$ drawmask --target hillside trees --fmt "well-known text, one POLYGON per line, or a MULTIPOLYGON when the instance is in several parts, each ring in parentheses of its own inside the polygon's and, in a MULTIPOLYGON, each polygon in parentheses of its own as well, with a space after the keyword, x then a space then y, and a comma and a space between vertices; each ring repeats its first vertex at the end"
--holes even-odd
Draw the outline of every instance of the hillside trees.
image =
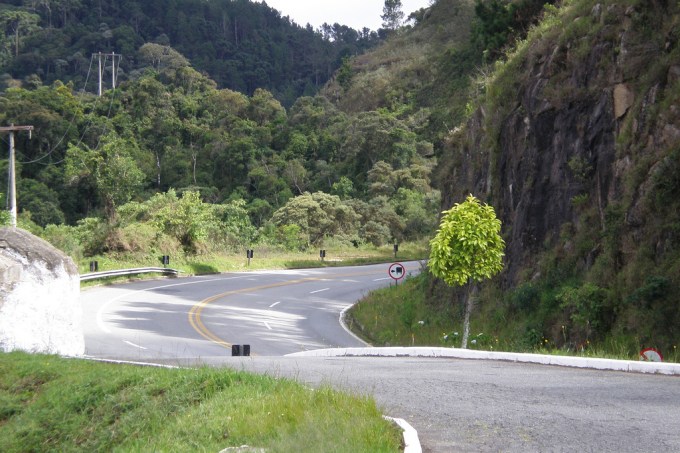
POLYGON ((145 176, 136 163, 140 150, 133 140, 121 138, 115 134, 111 133, 102 138, 101 146, 94 150, 82 145, 78 146, 70 145, 67 152, 66 159, 65 177, 68 184, 77 184, 85 179, 94 187, 98 196, 102 200, 104 209, 109 220, 113 220, 116 213, 116 207, 130 201, 141 187, 145 176))
MULTIPOLYGON (((410 123, 382 110, 353 115, 340 112, 324 97, 301 97, 288 112, 269 91, 258 89, 251 97, 226 89, 217 89, 213 81, 184 64, 161 66, 98 96, 73 92, 73 87, 59 83, 30 89, 12 88, 0 94, 1 121, 36 125, 33 141, 23 137, 19 143, 21 184, 42 197, 19 193, 19 212, 30 213, 39 227, 63 222, 71 225, 101 213, 113 236, 116 229, 130 229, 117 213, 131 202, 142 203, 160 193, 196 193, 199 201, 213 205, 236 203, 249 220, 250 237, 276 241, 268 232, 273 224, 280 226, 280 237, 302 237, 301 247, 316 245, 332 235, 340 235, 348 241, 383 244, 396 240, 420 238, 433 229, 439 194, 431 188, 429 176, 435 163, 421 151, 432 147, 419 140, 410 123), (332 220, 326 227, 322 217, 297 215, 299 211, 313 212, 310 202, 321 204, 332 220)), ((186 250, 201 251, 192 235, 173 235, 186 250)), ((112 236, 111 249, 127 250, 119 242, 112 236)), ((89 245, 82 248, 91 251, 97 248, 89 245)), ((218 216, 217 225, 226 221, 218 216)))
POLYGON ((383 28, 390 30, 396 30, 401 24, 403 20, 404 16, 402 8, 402 4, 401 0, 385 0, 383 8, 383 14, 380 16, 383 21, 383 28))
POLYGON ((270 92, 286 106, 291 106, 299 96, 314 94, 333 74, 343 56, 356 54, 378 43, 378 33, 362 32, 337 24, 331 27, 333 34, 325 37, 321 31, 295 24, 264 3, 241 0, 227 2, 216 0, 184 0, 180 2, 168 2, 161 0, 127 0, 123 2, 105 2, 94 0, 23 1, 24 7, 8 8, 0 13, 0 52, 0 67, 19 81, 35 73, 45 85, 58 80, 82 83, 87 79, 89 55, 99 52, 122 54, 126 64, 125 71, 120 73, 121 81, 133 78, 149 67, 158 69, 169 61, 179 62, 184 57, 197 69, 206 73, 221 87, 252 95, 256 89, 263 88, 270 92))
POLYGON ((0 11, 0 27, 3 31, 4 50, 16 58, 19 54, 19 50, 22 42, 22 38, 30 33, 39 29, 38 23, 40 19, 38 15, 29 12, 18 10, 9 10, 0 11))
POLYGON ((321 192, 311 193, 307 192, 292 199, 284 206, 275 212, 272 218, 273 223, 279 227, 290 226, 297 226, 304 237, 306 242, 305 246, 311 245, 316 246, 320 245, 325 237, 340 235, 350 235, 356 231, 357 216, 353 209, 342 202, 339 197, 321 192))

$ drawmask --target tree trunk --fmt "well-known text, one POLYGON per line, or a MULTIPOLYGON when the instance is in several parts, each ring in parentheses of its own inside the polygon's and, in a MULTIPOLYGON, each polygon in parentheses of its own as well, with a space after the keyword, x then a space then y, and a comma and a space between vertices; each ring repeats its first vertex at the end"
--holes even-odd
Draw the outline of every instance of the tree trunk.
POLYGON ((468 281, 465 299, 465 303, 464 326, 463 335, 461 347, 465 350, 467 348, 470 328, 470 316, 475 300, 477 292, 477 284, 472 281, 468 281))

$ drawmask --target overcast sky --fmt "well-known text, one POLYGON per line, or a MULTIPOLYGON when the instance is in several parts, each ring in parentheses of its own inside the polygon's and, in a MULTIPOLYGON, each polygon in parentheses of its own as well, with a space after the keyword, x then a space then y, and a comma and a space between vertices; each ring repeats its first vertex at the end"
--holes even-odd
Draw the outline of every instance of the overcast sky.
MULTIPOLYGON (((281 12, 283 17, 288 16, 297 24, 304 27, 309 23, 316 29, 325 22, 330 24, 337 23, 359 30, 365 27, 375 31, 382 27, 381 17, 385 0, 266 0, 267 5, 281 12)), ((429 5, 429 0, 402 0, 403 10, 405 19, 414 11, 429 5)))

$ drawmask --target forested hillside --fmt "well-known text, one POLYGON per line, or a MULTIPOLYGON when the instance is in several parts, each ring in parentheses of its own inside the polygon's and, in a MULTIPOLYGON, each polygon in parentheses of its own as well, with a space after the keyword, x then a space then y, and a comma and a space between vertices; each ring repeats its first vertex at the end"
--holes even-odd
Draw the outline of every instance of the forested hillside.
MULTIPOLYGON (((50 84, 57 80, 67 83, 72 80, 76 89, 82 89, 89 75, 88 91, 96 92, 96 68, 99 61, 91 56, 100 53, 122 55, 118 78, 122 81, 138 76, 145 68, 162 66, 177 52, 189 60, 195 69, 208 75, 220 87, 252 95, 257 88, 267 89, 288 108, 298 96, 314 94, 330 78, 344 56, 357 54, 379 42, 378 32, 365 29, 358 31, 337 23, 324 26, 319 31, 293 22, 265 4, 241 0, 231 1, 205 0, 121 0, 117 1, 83 0, 42 1, 34 0, 13 0, 0 4, 0 72, 4 86, 13 86, 21 82, 50 84)), ((106 79, 111 80, 109 59, 106 79)))
MULTIPOLYGON (((440 195, 429 183, 434 162, 431 143, 417 136, 422 121, 384 109, 345 113, 323 97, 300 96, 287 110, 271 91, 256 87, 251 95, 220 87, 211 77, 196 70, 193 59, 161 44, 143 43, 136 53, 143 65, 120 78, 116 87, 106 86, 102 96, 77 89, 79 78, 49 83, 38 75, 11 81, 0 96, 0 123, 34 125, 33 135, 17 134, 18 202, 21 223, 76 255, 161 250, 188 253, 233 251, 258 243, 296 250, 322 245, 327 240, 357 246, 364 244, 377 245, 426 237, 434 230, 440 195)), ((25 43, 43 33, 68 34, 69 27, 87 27, 71 16, 124 22, 133 9, 110 3, 68 3, 81 9, 50 15, 53 27, 27 33, 18 46, 28 52, 42 52, 25 43)), ((308 30, 296 29, 266 7, 239 2, 200 2, 207 9, 195 11, 191 17, 207 17, 209 6, 258 8, 286 26, 279 29, 312 34, 315 38, 305 44, 347 48, 338 34, 331 43, 308 30)), ((246 28, 247 20, 238 16, 240 47, 244 53, 246 35, 266 36, 259 49, 275 46, 279 40, 264 22, 246 28)), ((165 4, 166 10, 189 11, 195 1, 165 4)), ((172 27, 155 29, 171 36, 180 16, 168 15, 172 27)), ((149 12, 154 3, 139 3, 138 11, 149 12)), ((68 47, 53 46, 56 53, 71 52, 68 47)), ((22 62, 20 53, 9 65, 22 62)), ((33 5, 37 11, 45 8, 45 3, 33 5)), ((255 52, 247 57, 262 62, 255 52)))

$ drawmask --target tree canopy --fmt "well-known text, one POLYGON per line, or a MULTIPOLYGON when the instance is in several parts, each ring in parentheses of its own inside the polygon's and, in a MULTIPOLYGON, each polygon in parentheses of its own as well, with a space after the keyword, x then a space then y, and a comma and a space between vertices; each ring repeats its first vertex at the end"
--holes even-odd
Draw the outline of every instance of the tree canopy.
POLYGON ((439 230, 430 243, 431 251, 428 267, 434 275, 441 278, 448 284, 452 286, 461 286, 471 282, 478 282, 491 277, 500 272, 503 267, 502 259, 504 255, 504 242, 500 234, 501 222, 496 217, 493 207, 480 203, 478 199, 471 195, 462 203, 455 204, 451 209, 443 212, 439 230))

